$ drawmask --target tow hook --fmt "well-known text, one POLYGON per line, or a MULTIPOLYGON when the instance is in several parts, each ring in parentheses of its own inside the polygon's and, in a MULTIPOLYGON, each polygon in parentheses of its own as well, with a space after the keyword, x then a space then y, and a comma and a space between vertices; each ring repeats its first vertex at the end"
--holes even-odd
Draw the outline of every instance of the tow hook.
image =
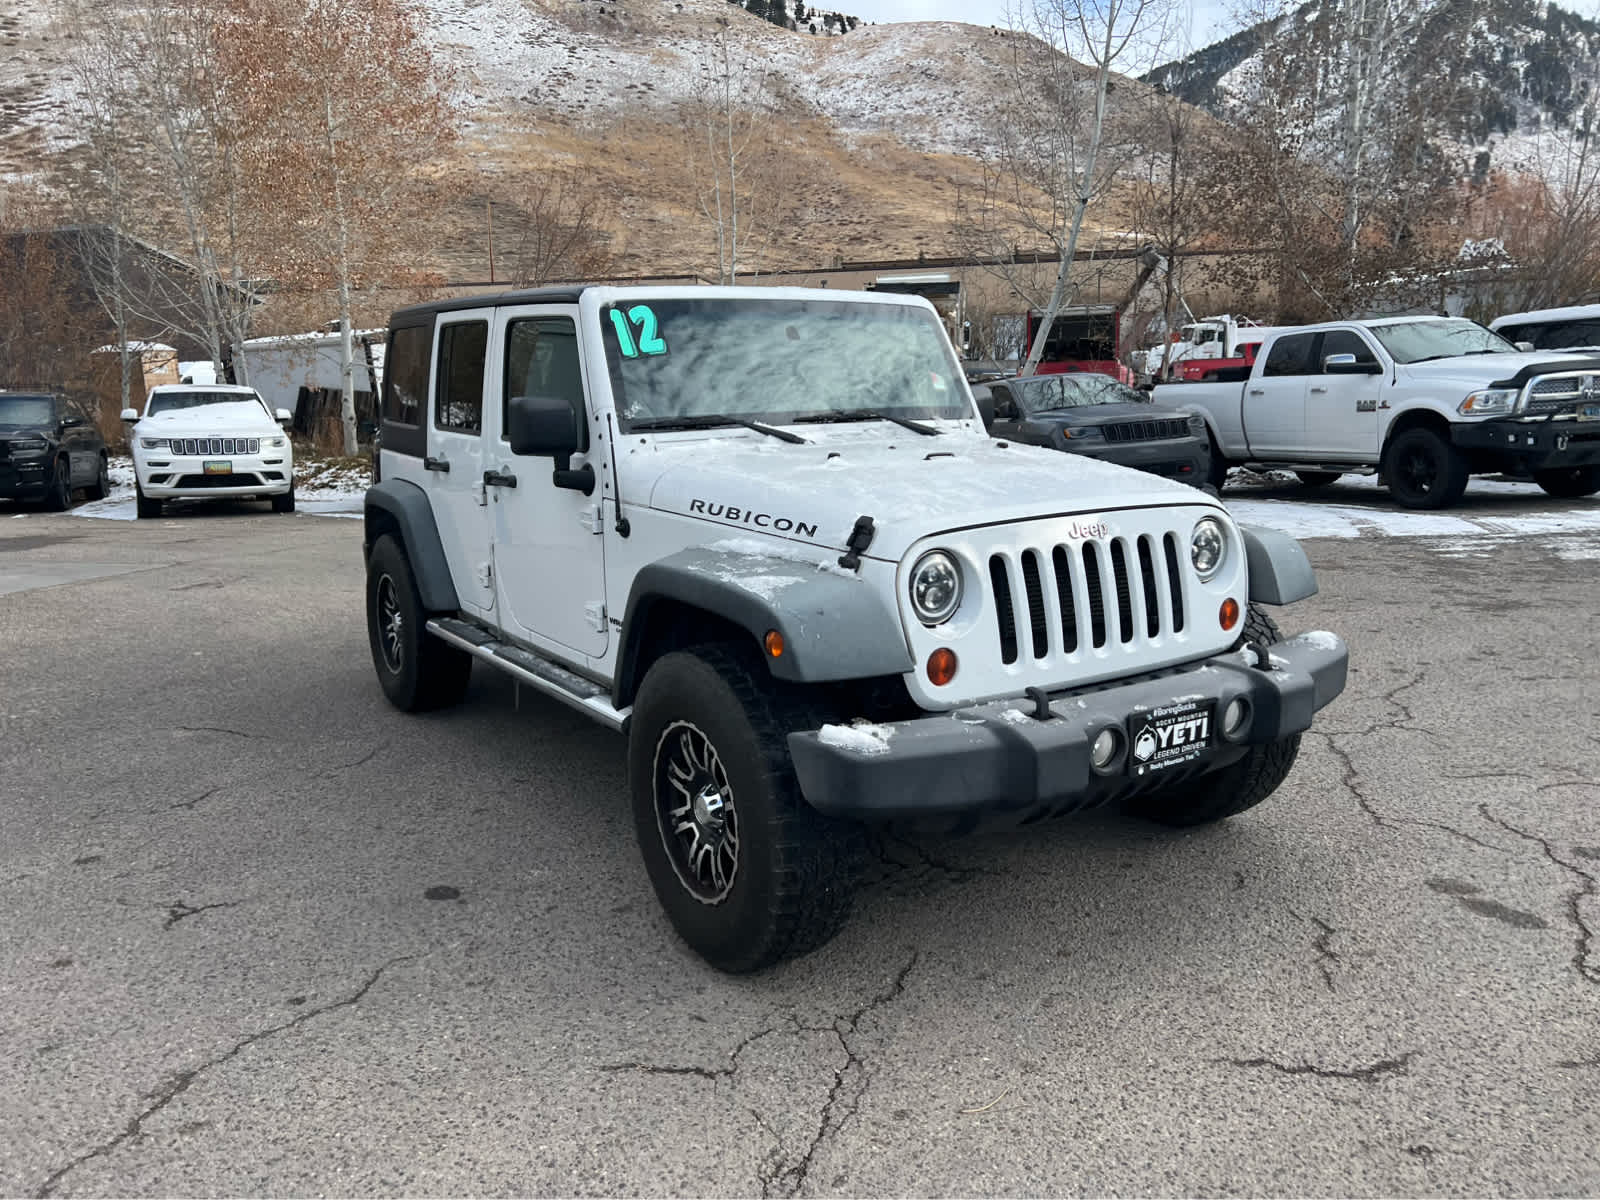
POLYGON ((1567 450, 1569 443, 1569 439, 1568 435, 1563 434, 1557 436, 1555 440, 1555 447, 1558 452, 1567 450))
POLYGON ((1037 686, 1030 686, 1025 689, 1025 693, 1033 702, 1035 707, 1031 715, 1034 719, 1042 722, 1051 720, 1054 716, 1046 690, 1037 686))
POLYGON ((1267 649, 1259 643, 1254 641, 1245 642, 1244 649, 1252 653, 1256 659, 1254 666, 1259 669, 1267 671, 1272 670, 1270 655, 1267 649))

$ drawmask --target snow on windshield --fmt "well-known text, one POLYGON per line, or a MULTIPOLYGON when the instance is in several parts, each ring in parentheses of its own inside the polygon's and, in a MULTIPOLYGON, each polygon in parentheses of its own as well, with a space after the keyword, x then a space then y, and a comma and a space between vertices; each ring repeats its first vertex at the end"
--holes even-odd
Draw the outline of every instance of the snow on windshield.
POLYGON ((220 405, 244 406, 265 411, 265 404, 251 393, 228 391, 197 391, 157 392, 150 396, 147 412, 147 416, 193 408, 220 405))
POLYGON ((913 419, 969 417, 958 365, 936 316, 918 307, 862 302, 810 300, 683 299, 617 305, 600 313, 613 387, 624 428, 637 421, 725 414, 779 424, 830 413, 873 410, 913 419))
POLYGON ((1467 319, 1440 319, 1435 320, 1371 326, 1372 331, 1396 361, 1403 364, 1476 353, 1494 353, 1515 352, 1515 347, 1499 335, 1467 319))

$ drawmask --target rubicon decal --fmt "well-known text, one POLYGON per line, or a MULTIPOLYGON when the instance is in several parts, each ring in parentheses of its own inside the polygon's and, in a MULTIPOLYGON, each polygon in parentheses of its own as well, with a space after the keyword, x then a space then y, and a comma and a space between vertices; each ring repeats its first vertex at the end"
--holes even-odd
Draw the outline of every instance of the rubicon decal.
POLYGON ((817 537, 818 525, 801 520, 721 503, 695 499, 689 502, 690 513, 704 516, 724 523, 747 526, 813 538, 817 537))

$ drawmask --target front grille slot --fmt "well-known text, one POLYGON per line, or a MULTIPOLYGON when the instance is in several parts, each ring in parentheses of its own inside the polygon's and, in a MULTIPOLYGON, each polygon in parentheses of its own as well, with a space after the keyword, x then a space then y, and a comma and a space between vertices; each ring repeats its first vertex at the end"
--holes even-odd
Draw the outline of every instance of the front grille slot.
POLYGON ((1056 585, 1057 598, 1061 613, 1061 624, 1064 651, 1069 654, 1077 652, 1078 646, 1078 633, 1076 607, 1074 602, 1070 562, 1065 547, 1059 545, 1054 548, 1051 558, 1056 585))
POLYGON ((1039 560, 1035 551, 1029 550, 1022 554, 1022 570, 1031 628, 1033 658, 1040 659, 1046 657, 1049 651, 1048 634, 1039 560))
POLYGON ((1186 436, 1189 431, 1187 419, 1150 419, 1146 420, 1110 423, 1102 427, 1107 440, 1114 442, 1128 442, 1174 438, 1186 436))
POLYGON ((1090 604, 1091 628, 1091 642, 1094 648, 1103 648, 1107 641, 1104 593, 1102 587, 1097 543, 1087 542, 1082 547, 1086 588, 1090 604))
POLYGON ((1528 387, 1528 397, 1523 411, 1529 414, 1548 413, 1577 402, 1584 397, 1586 389, 1589 396, 1595 396, 1600 388, 1600 376, 1589 374, 1579 374, 1537 378, 1528 387))
POLYGON ((1152 540, 1148 535, 1141 535, 1137 542, 1141 581, 1146 621, 1146 636, 1153 638, 1159 635, 1160 628, 1159 602, 1156 585, 1152 540))
POLYGON ((1124 643, 1131 641, 1134 635, 1129 573, 1126 557, 1126 542, 1118 537, 1111 542, 1111 554, 1117 602, 1118 623, 1117 630, 1118 639, 1124 643))
POLYGON ((254 473, 220 475, 189 474, 181 475, 173 486, 186 489, 225 488, 234 488, 259 485, 262 477, 254 473))
POLYGON ((1007 665, 1015 663, 1018 657, 1018 645, 1014 606, 1004 556, 997 554, 990 558, 990 575, 996 606, 1002 662, 1007 665))
POLYGON ((1185 626, 1185 618, 1182 587, 1182 576, 1179 568, 1178 539, 1174 533, 1168 532, 1164 538, 1165 555, 1172 610, 1172 627, 1174 633, 1181 633, 1185 626))
POLYGON ((260 438, 238 438, 204 437, 200 438, 171 438, 172 453, 190 455, 259 455, 260 438))

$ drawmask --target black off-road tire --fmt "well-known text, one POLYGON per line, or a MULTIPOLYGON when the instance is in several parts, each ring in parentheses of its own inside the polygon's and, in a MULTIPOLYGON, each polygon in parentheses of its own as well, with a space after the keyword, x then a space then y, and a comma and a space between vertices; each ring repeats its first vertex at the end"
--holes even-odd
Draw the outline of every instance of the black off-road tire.
POLYGON ((1538 486, 1553 498, 1581 498, 1600 492, 1600 465, 1583 466, 1553 469, 1534 472, 1533 477, 1538 486))
POLYGON ((73 492, 70 463, 64 455, 58 455, 53 464, 51 481, 47 488, 44 500, 45 507, 51 511, 65 511, 71 507, 73 500, 73 492))
POLYGON ((369 643, 380 685, 389 701, 404 712, 421 712, 454 705, 463 698, 470 679, 472 655, 425 632, 427 618, 410 564, 398 540, 386 533, 375 543, 367 564, 366 602, 369 643))
POLYGON ((817 948, 838 933, 850 911, 863 841, 860 826, 823 817, 802 798, 787 749, 787 733, 820 724, 820 716, 772 680, 758 658, 720 643, 667 654, 650 667, 635 700, 629 727, 629 788, 639 844, 652 885, 675 930, 688 946, 720 971, 745 974, 817 948), (715 828, 721 846, 729 828, 736 834, 731 867, 721 867, 722 879, 697 879, 688 842, 715 828), (681 832, 685 816, 671 811, 691 790, 698 795, 707 781, 717 781, 723 825, 698 823, 700 809, 692 804, 685 811, 701 832, 681 832), (673 765, 694 764, 684 748, 701 746, 700 760, 717 764, 701 778, 679 775, 688 789, 680 795, 672 792, 673 765))
POLYGON ((1404 507, 1429 510, 1449 507, 1459 502, 1467 487, 1469 472, 1465 457, 1443 436, 1430 428, 1414 427, 1397 435, 1390 444, 1384 459, 1384 474, 1390 494, 1404 507))
POLYGON ((1328 486, 1337 481, 1341 476, 1342 472, 1324 471, 1295 471, 1294 473, 1303 485, 1310 488, 1316 488, 1328 486))
MULTIPOLYGON (((1211 823, 1239 814, 1263 801, 1279 787, 1294 765, 1300 743, 1299 733, 1278 740, 1250 747, 1244 757, 1226 767, 1186 783, 1135 796, 1126 805, 1134 815, 1165 825, 1181 828, 1211 823)), ((1249 604, 1241 644, 1253 642, 1267 647, 1283 640, 1277 626, 1260 607, 1249 604)))
POLYGON ((292 485, 289 491, 271 497, 271 505, 273 513, 286 514, 295 513, 296 503, 294 489, 292 485))
POLYGON ((159 499, 153 499, 146 496, 136 481, 136 516, 141 519, 153 519, 161 517, 163 509, 163 501, 159 499))
POLYGON ((103 452, 98 458, 96 481, 86 489, 86 495, 89 500, 97 501, 106 499, 110 492, 110 487, 108 459, 103 452))

